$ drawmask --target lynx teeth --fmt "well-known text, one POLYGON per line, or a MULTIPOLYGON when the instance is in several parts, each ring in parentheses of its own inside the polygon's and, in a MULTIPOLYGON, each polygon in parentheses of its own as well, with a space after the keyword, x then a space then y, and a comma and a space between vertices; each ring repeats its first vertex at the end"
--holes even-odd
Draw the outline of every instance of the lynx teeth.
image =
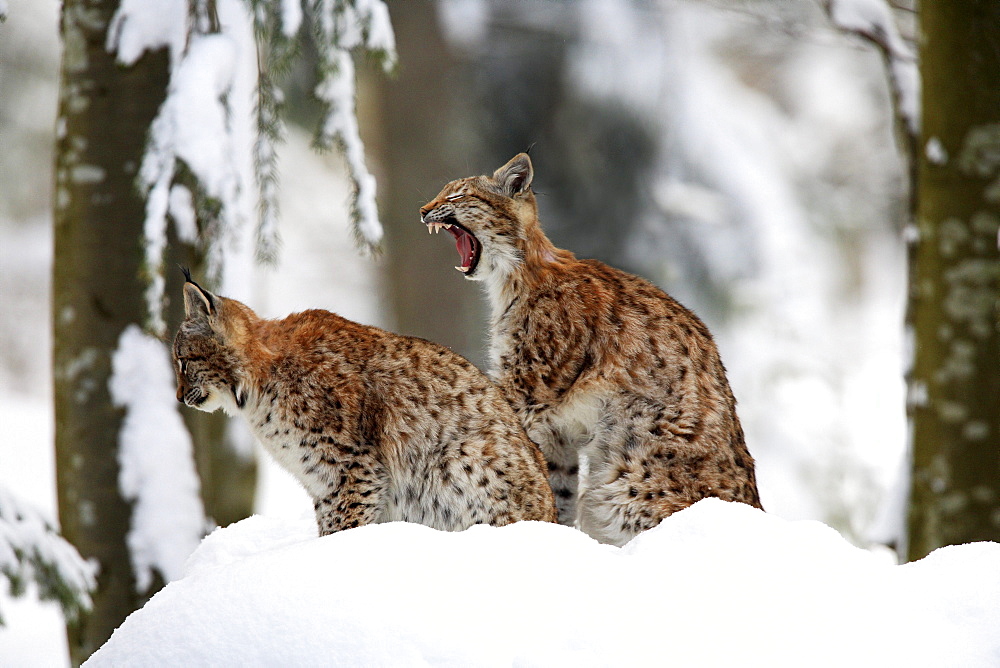
POLYGON ((463 273, 467 273, 469 271, 469 267, 455 266, 454 268, 459 271, 463 273))
POLYGON ((427 224, 428 233, 439 233, 442 228, 446 229, 450 229, 451 224, 443 223, 437 223, 434 222, 427 224))

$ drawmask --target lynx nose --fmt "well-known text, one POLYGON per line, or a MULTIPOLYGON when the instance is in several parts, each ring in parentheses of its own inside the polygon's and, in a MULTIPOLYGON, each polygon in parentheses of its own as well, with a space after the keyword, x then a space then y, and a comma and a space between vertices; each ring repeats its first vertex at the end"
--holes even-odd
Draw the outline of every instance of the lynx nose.
POLYGON ((179 386, 176 393, 177 402, 184 403, 184 395, 185 393, 183 387, 179 386))

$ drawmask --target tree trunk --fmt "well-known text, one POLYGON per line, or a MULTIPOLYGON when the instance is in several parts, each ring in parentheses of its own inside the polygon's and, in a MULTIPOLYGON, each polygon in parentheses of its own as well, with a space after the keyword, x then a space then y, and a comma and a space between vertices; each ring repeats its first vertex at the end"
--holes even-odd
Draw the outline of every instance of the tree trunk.
POLYGON ((145 322, 146 312, 140 275, 143 253, 140 243, 146 206, 134 187, 149 127, 165 94, 168 78, 167 50, 146 55, 132 67, 121 67, 105 47, 106 29, 118 3, 109 1, 64 0, 60 29, 64 46, 58 122, 53 281, 53 356, 56 456, 60 522, 64 534, 86 558, 98 560, 100 569, 93 610, 68 627, 71 662, 79 664, 105 641, 126 616, 146 600, 137 591, 126 540, 130 522, 130 508, 119 492, 117 451, 122 412, 112 404, 108 386, 113 352, 126 325, 145 322))
POLYGON ((384 222, 386 257, 382 259, 394 322, 387 324, 400 333, 423 337, 450 347, 482 367, 485 357, 485 343, 481 333, 485 325, 485 308, 477 285, 470 285, 453 269, 459 257, 449 234, 429 238, 425 227, 419 221, 419 208, 434 197, 449 180, 491 170, 496 166, 470 163, 469 151, 464 152, 454 98, 462 94, 450 54, 438 24, 436 3, 404 1, 388 2, 399 55, 399 72, 392 78, 365 70, 359 97, 359 117, 365 143, 376 157, 373 171, 378 179, 380 219, 384 222))
POLYGON ((940 546, 980 540, 1000 540, 1000 337, 998 333, 998 296, 1000 292, 1000 265, 997 234, 1000 223, 1000 6, 992 0, 952 0, 921 3, 921 68, 923 83, 923 150, 919 156, 918 239, 911 266, 910 322, 915 344, 909 403, 913 438, 913 470, 910 505, 908 559, 919 559, 940 546))

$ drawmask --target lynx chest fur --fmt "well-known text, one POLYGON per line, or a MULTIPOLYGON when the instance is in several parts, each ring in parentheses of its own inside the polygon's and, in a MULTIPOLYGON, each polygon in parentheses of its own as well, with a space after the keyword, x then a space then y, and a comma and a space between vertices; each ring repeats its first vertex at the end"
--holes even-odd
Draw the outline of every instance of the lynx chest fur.
POLYGON ((320 534, 372 523, 400 520, 420 523, 444 530, 460 530, 478 523, 501 525, 521 520, 555 521, 554 499, 545 475, 545 462, 498 389, 468 361, 442 346, 355 323, 325 311, 308 311, 275 321, 261 319, 240 302, 211 294, 190 281, 184 287, 186 317, 173 343, 180 402, 208 412, 219 408, 244 417, 266 450, 300 481, 313 499, 320 534))
POLYGON ((492 175, 454 181, 420 211, 422 222, 435 230, 445 229, 455 238, 464 277, 483 283, 491 309, 491 372, 531 437, 545 453, 562 523, 574 524, 601 541, 621 544, 674 512, 708 496, 760 506, 753 461, 747 449, 725 371, 709 331, 696 316, 646 280, 592 260, 577 260, 570 252, 554 247, 539 227, 535 198, 530 188, 533 172, 529 156, 522 153, 492 175))

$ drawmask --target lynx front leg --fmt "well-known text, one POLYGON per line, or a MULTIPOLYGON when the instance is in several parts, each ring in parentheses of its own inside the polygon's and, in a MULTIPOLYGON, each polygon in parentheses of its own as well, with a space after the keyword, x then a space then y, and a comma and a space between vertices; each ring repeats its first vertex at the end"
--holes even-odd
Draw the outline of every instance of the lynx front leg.
POLYGON ((558 523, 569 526, 574 526, 577 506, 579 482, 579 463, 578 454, 575 449, 568 447, 563 444, 558 444, 552 447, 540 446, 546 457, 548 467, 549 479, 555 498, 558 514, 558 523))
MULTIPOLYGON (((339 531, 384 521, 385 509, 385 497, 384 484, 377 479, 362 477, 350 477, 346 474, 341 477, 338 485, 330 486, 324 496, 314 497, 314 506, 320 537, 339 531)), ((374 472, 366 471, 374 477, 374 472)))
POLYGON ((582 454, 588 464, 582 480, 578 503, 577 528, 603 543, 623 546, 634 534, 630 527, 626 527, 623 512, 635 498, 629 493, 634 491, 637 497, 638 492, 622 485, 631 468, 626 464, 618 468, 612 467, 612 462, 619 461, 625 444, 634 442, 629 439, 626 429, 612 419, 605 419, 582 454))
POLYGON ((575 526, 579 481, 579 459, 576 444, 569 439, 559 430, 551 425, 548 420, 542 418, 529 425, 527 431, 529 436, 540 448, 546 460, 550 484, 555 498, 559 523, 568 526, 575 526))
POLYGON ((595 431, 593 439, 581 453, 589 463, 579 500, 579 528, 600 541, 621 546, 638 534, 659 524, 661 520, 707 496, 724 496, 725 484, 712 477, 719 475, 712 453, 682 435, 683 424, 676 409, 647 398, 624 393, 610 402, 595 431))
POLYGON ((334 491, 322 498, 314 499, 314 506, 320 537, 343 530, 379 522, 379 505, 376 499, 369 498, 365 499, 359 498, 355 495, 347 495, 334 491))

